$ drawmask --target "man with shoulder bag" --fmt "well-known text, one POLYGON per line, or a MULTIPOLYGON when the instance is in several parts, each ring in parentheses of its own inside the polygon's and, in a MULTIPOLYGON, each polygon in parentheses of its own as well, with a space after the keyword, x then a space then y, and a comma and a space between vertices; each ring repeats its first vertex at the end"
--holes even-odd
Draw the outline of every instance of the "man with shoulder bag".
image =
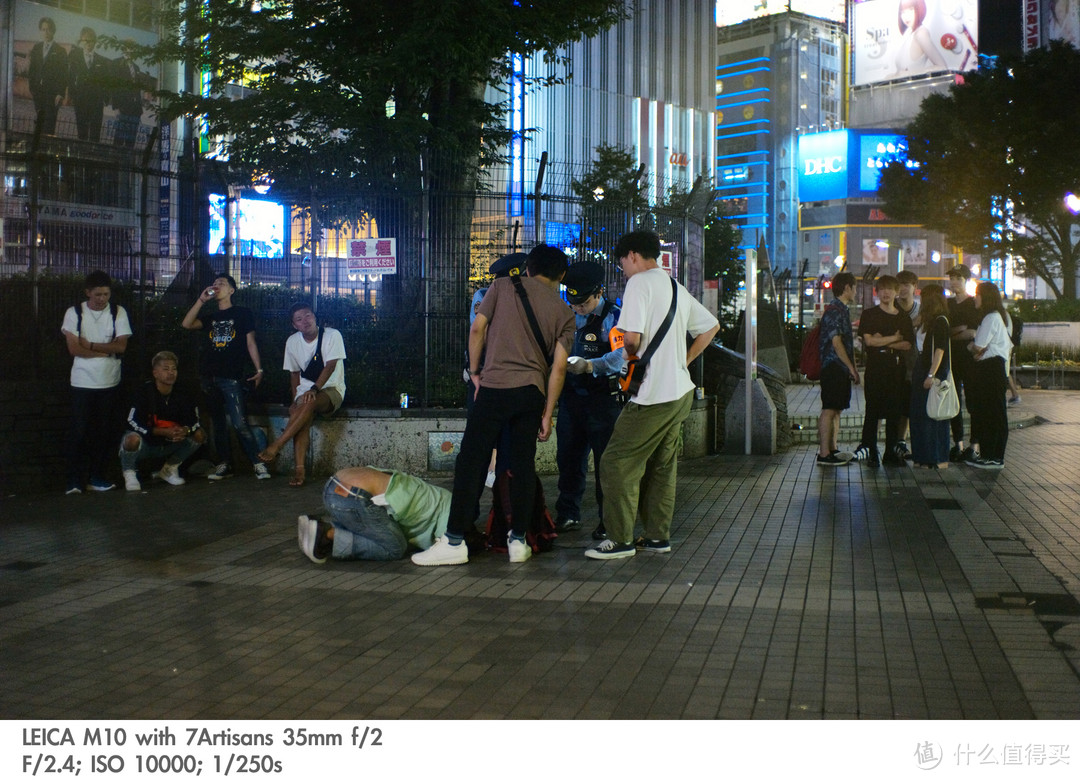
POLYGON ((605 522, 608 538, 584 553, 594 561, 634 556, 637 551, 670 553, 670 529, 674 510, 677 470, 677 447, 681 425, 690 412, 695 387, 687 367, 709 345, 719 330, 718 320, 659 265, 660 239, 651 231, 634 231, 619 238, 614 253, 627 277, 619 323, 628 360, 626 391, 632 396, 619 417, 602 458, 600 478, 605 499, 605 522), (640 513, 645 533, 635 541, 634 525, 640 513), (632 387, 643 365, 647 369, 639 387, 632 387), (688 348, 685 334, 694 339, 688 348))

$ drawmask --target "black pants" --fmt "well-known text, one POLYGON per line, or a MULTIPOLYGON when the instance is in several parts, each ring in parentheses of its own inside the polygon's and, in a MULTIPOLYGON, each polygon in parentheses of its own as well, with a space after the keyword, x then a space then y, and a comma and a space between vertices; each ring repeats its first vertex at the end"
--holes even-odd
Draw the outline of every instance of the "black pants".
POLYGON ((610 439, 621 409, 615 397, 609 393, 580 395, 571 388, 561 396, 556 427, 557 439, 557 462, 559 473, 559 494, 556 504, 557 517, 581 521, 581 504, 586 485, 589 452, 593 453, 596 498, 600 520, 603 520, 603 496, 600 479, 600 459, 610 439))
POLYGON ((68 487, 82 487, 83 476, 88 472, 90 479, 107 481, 106 476, 111 460, 117 457, 120 434, 120 420, 118 415, 120 394, 119 387, 104 389, 88 389, 71 387, 71 419, 68 442, 68 487))
POLYGON ((537 435, 545 404, 545 397, 537 387, 531 386, 507 389, 480 388, 467 420, 460 451, 456 459, 453 494, 451 501, 447 534, 460 537, 474 527, 479 498, 483 490, 491 454, 499 441, 504 425, 509 427, 509 468, 514 478, 511 482, 512 531, 523 536, 528 527, 532 513, 535 490, 535 458, 537 435))
POLYGON ((892 453, 898 441, 898 419, 905 414, 910 401, 909 386, 905 379, 905 368, 899 352, 892 355, 880 356, 873 364, 868 360, 864 380, 865 414, 860 444, 869 448, 876 448, 879 421, 885 419, 886 454, 892 453))
MULTIPOLYGON (((974 360, 967 348, 968 342, 950 342, 952 377, 956 385, 959 398, 961 402, 960 412, 950 421, 950 425, 953 441, 956 445, 964 439, 964 433, 963 414, 966 409, 971 414, 972 396, 972 386, 975 381, 974 374, 974 360)), ((973 429, 969 444, 978 441, 973 429)))
POLYGON ((968 401, 971 417, 972 439, 978 441, 980 454, 984 459, 1003 460, 1008 437, 1008 426, 1006 396, 1007 382, 1004 359, 999 356, 976 361, 971 377, 968 401))

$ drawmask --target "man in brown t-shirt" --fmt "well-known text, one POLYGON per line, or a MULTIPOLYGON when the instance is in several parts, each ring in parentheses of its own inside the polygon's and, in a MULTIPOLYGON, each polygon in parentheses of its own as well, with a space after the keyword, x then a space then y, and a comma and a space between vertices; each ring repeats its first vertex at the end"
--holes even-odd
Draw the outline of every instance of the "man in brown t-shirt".
POLYGON ((456 461, 454 485, 447 529, 431 548, 411 556, 414 563, 425 566, 453 565, 469 562, 464 535, 473 525, 490 458, 504 424, 510 427, 509 468, 514 477, 511 483, 512 530, 508 542, 509 559, 512 563, 525 562, 532 554, 525 538, 534 499, 536 440, 547 441, 551 434, 554 409, 564 383, 568 358, 574 336, 574 315, 559 295, 559 285, 568 267, 567 256, 559 249, 541 244, 528 253, 527 276, 496 279, 481 302, 469 336, 470 373, 476 392, 456 461), (539 344, 522 298, 526 296, 543 341, 539 344), (482 369, 478 364, 481 354, 485 355, 482 369))

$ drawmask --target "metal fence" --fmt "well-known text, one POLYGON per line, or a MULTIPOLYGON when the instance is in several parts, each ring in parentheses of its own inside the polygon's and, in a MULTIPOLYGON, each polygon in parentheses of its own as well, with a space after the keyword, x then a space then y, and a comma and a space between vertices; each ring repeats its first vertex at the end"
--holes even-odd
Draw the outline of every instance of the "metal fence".
MULTIPOLYGON (((108 272, 116 282, 115 296, 128 310, 136 333, 124 365, 126 382, 146 378, 150 354, 165 347, 179 353, 183 364, 192 366, 197 352, 191 335, 177 325, 199 290, 218 273, 230 272, 242 285, 235 302, 254 309, 264 366, 280 366, 290 303, 300 299, 314 300, 321 320, 344 331, 349 405, 392 406, 407 392, 418 406, 459 406, 465 395, 461 376, 467 342, 468 304, 475 289, 488 283, 487 266, 501 255, 545 242, 564 248, 571 260, 596 259, 606 264, 609 293, 617 297, 625 284, 609 253, 623 231, 645 227, 659 232, 673 274, 701 296, 702 221, 712 193, 701 194, 693 210, 603 208, 566 195, 568 182, 586 172, 555 164, 548 166, 547 189, 513 190, 497 172, 486 177, 484 192, 370 192, 361 197, 340 197, 313 189, 301 197, 282 198, 283 233, 268 251, 266 237, 229 230, 222 252, 209 253, 216 216, 208 212, 207 193, 231 194, 212 174, 168 163, 167 141, 151 135, 130 151, 49 139, 35 148, 33 138, 14 137, 0 158, 4 176, 2 211, 3 251, 0 274, 4 302, 0 341, 5 377, 58 379, 65 376, 70 365, 58 333, 64 309, 82 298, 81 277, 94 268, 108 272), (379 276, 351 271, 345 258, 349 240, 389 236, 398 241, 397 273, 379 276)), ((266 401, 285 401, 285 378, 273 378, 260 393, 266 401)), ((666 191, 665 182, 649 182, 654 191, 666 191)))

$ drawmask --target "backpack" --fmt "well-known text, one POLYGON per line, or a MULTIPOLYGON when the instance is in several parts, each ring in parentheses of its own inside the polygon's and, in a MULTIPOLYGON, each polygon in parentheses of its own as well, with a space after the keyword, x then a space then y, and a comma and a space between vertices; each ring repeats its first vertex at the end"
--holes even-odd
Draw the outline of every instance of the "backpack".
MULTIPOLYGON (((493 488, 493 500, 486 526, 486 545, 488 549, 497 552, 507 552, 507 536, 511 529, 510 488, 511 472, 507 470, 497 475, 493 488)), ((537 475, 534 497, 533 515, 526 536, 526 541, 535 553, 552 550, 554 540, 557 536, 553 519, 547 508, 542 485, 537 475)))
POLYGON ((820 337, 821 325, 820 320, 805 336, 800 355, 799 364, 799 370, 808 380, 815 381, 820 379, 822 366, 820 351, 820 337))

